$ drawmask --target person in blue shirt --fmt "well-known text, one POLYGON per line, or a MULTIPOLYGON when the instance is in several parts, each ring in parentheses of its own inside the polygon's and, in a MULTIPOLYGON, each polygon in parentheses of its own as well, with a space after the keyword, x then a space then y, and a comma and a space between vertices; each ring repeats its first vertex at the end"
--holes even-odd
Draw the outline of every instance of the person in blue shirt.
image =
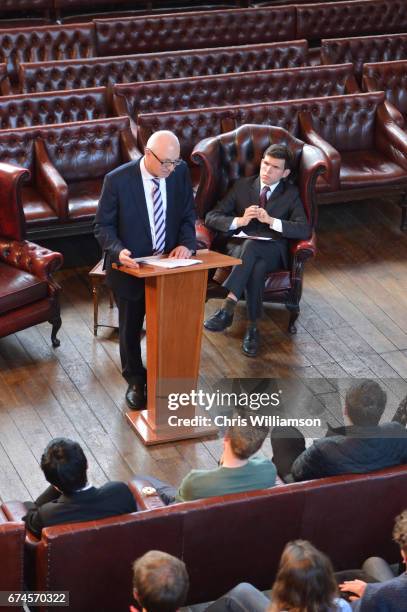
MULTIPOLYGON (((394 578, 390 566, 381 558, 371 558, 364 565, 364 569, 368 571, 371 576, 376 577, 377 582, 371 583, 358 579, 345 581, 338 586, 342 592, 350 592, 352 609, 358 612, 400 612, 407 610, 407 571, 394 578)), ((393 533, 393 540, 399 545, 403 564, 407 563, 407 509, 396 518, 393 533)))

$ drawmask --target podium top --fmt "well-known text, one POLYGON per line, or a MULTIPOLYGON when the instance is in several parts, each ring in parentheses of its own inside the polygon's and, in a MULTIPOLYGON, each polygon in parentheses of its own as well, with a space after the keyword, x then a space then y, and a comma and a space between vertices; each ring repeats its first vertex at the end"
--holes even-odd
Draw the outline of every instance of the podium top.
POLYGON ((204 249, 197 251, 196 255, 191 258, 203 261, 201 263, 190 266, 186 266, 170 269, 160 267, 149 264, 140 264, 139 268, 135 269, 115 264, 112 267, 119 270, 124 273, 132 275, 139 278, 143 278, 173 274, 187 273, 214 268, 239 265, 243 262, 239 259, 204 249))

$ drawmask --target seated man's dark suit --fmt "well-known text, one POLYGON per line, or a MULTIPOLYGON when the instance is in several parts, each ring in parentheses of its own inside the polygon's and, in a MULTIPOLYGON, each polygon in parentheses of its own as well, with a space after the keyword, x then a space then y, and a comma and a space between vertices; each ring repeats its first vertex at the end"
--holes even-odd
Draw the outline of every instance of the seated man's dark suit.
MULTIPOLYGON (((132 258, 153 255, 153 245, 145 195, 140 168, 140 159, 124 165, 106 175, 95 221, 95 235, 105 254, 105 262, 107 283, 114 293, 119 308, 120 346, 123 376, 129 384, 145 382, 145 370, 142 363, 139 339, 145 314, 144 281, 111 268, 112 263, 119 264, 119 254, 124 249, 130 250, 132 258)), ((183 245, 193 252, 196 247, 195 222, 195 211, 190 176, 187 166, 183 161, 165 181, 167 198, 167 204, 165 226, 165 252, 169 253, 177 246, 183 245)))
POLYGON ((79 522, 107 518, 113 516, 137 511, 137 506, 134 498, 128 486, 122 482, 109 482, 99 488, 93 487, 67 495, 59 493, 54 487, 50 486, 34 503, 30 502, 25 503, 28 511, 24 519, 29 530, 37 537, 41 537, 41 531, 44 527, 74 522, 79 522))
POLYGON ((211 229, 222 233, 220 240, 224 242, 223 248, 227 254, 242 259, 242 265, 235 266, 223 285, 238 298, 246 291, 247 308, 250 320, 254 321, 261 315, 264 284, 267 273, 289 267, 288 239, 308 239, 311 232, 297 188, 282 178, 268 198, 265 209, 270 216, 282 221, 282 232, 275 231, 266 224, 254 219, 247 225, 234 230, 229 230, 234 218, 243 216, 245 209, 252 205, 259 203, 260 189, 260 176, 238 179, 229 192, 206 216, 205 223, 211 229), (234 238, 231 237, 241 231, 249 235, 269 237, 273 241, 264 241, 234 238))

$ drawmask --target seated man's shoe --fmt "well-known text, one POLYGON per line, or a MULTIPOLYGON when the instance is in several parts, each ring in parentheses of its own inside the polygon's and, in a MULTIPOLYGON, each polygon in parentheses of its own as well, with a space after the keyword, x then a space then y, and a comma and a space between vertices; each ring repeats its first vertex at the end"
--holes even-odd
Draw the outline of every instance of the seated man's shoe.
POLYGON ((229 314, 223 309, 219 309, 210 317, 204 322, 204 327, 211 331, 223 331, 232 324, 233 320, 233 314, 229 314))
POLYGON ((242 345, 242 349, 244 354, 250 357, 254 357, 257 355, 259 344, 259 333, 257 327, 248 327, 245 334, 242 345))
POLYGON ((135 383, 128 386, 126 394, 126 401, 129 408, 133 410, 144 410, 146 407, 146 393, 145 389, 146 387, 145 383, 135 383))

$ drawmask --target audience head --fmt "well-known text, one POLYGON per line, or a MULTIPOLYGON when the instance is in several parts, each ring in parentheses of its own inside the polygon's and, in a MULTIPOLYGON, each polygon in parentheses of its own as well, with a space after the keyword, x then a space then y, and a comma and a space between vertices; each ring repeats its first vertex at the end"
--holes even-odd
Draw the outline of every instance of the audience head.
POLYGON ((331 609, 333 601, 337 595, 337 587, 331 563, 328 557, 313 546, 308 541, 297 540, 288 543, 285 547, 281 557, 277 576, 272 589, 270 612, 275 612, 285 610, 295 610, 295 612, 327 612, 331 609))
POLYGON ((400 515, 396 517, 395 524, 393 530, 393 540, 399 545, 404 563, 407 563, 407 510, 404 510, 400 515))
POLYGON ((277 144, 272 144, 264 151, 260 169, 260 177, 263 183, 267 185, 272 185, 285 178, 290 174, 293 163, 293 156, 290 150, 285 145, 277 144))
POLYGON ((269 427, 263 426, 237 425, 232 425, 227 428, 225 435, 224 443, 229 445, 232 452, 235 457, 244 461, 259 451, 269 431, 269 427))
POLYGON ((365 426, 377 425, 382 417, 386 404, 387 396, 385 392, 375 380, 363 380, 352 385, 347 391, 345 401, 345 411, 351 421, 354 425, 365 426))
POLYGON ((405 396, 401 401, 393 418, 392 421, 395 421, 399 423, 404 427, 407 427, 407 396, 405 396))
POLYGON ((161 130, 152 134, 148 140, 145 149, 145 165, 148 172, 158 178, 167 178, 180 162, 180 144, 176 134, 166 130, 161 130))
POLYGON ((189 579, 184 562, 171 555, 161 551, 152 550, 145 554, 133 563, 133 578, 134 596, 145 612, 174 612, 184 605, 189 587, 189 579))
POLYGON ((47 481, 63 493, 70 494, 84 487, 87 483, 87 459, 80 445, 76 442, 66 438, 54 438, 47 446, 41 458, 41 467, 47 481))

